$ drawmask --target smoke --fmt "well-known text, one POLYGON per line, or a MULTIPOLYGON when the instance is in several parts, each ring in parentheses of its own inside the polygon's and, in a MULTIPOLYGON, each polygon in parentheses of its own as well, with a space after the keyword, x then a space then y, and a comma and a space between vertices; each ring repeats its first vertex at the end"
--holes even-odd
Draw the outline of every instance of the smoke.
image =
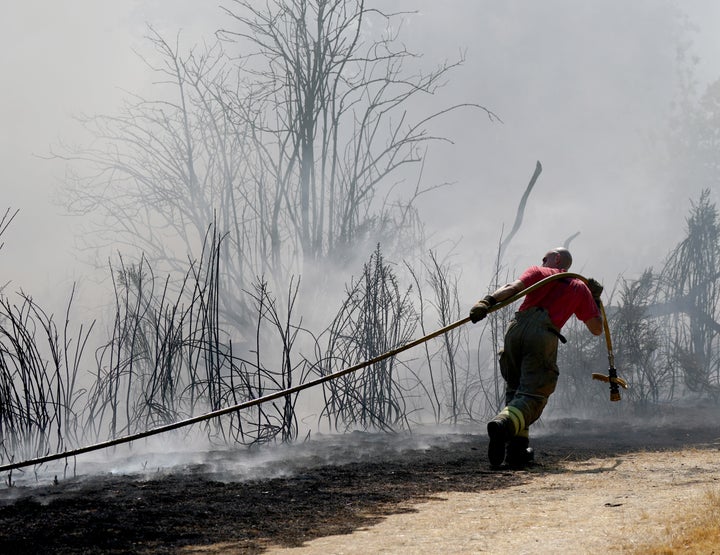
MULTIPOLYGON (((701 185, 695 190, 679 187, 673 179, 673 163, 663 146, 671 107, 678 94, 677 40, 692 40, 697 35, 684 28, 680 11, 670 3, 588 3, 552 2, 539 4, 509 2, 491 9, 482 3, 453 22, 460 26, 450 36, 470 38, 461 86, 451 86, 453 99, 468 95, 493 109, 503 120, 502 125, 460 117, 448 129, 457 142, 436 155, 437 174, 458 184, 431 213, 437 228, 445 221, 445 235, 464 237, 463 260, 466 268, 483 283, 500 235, 510 227, 515 208, 538 160, 544 168, 529 202, 524 224, 509 254, 508 265, 522 267, 537 260, 545 249, 580 231, 572 245, 577 267, 610 284, 620 272, 633 277, 647 265, 657 265, 682 229, 690 198, 696 197, 701 185)), ((446 20, 438 9, 427 16, 441 28, 446 20)), ((696 18, 703 8, 693 3, 696 18)), ((424 43, 439 44, 432 37, 424 43)))
MULTIPOLYGON (((3 490, 4 498, 22 495, 24 488, 48 485, 55 481, 78 480, 98 476, 127 476, 137 480, 150 480, 173 474, 201 475, 205 478, 225 482, 245 482, 289 478, 327 466, 341 466, 354 463, 401 460, 436 449, 473 449, 476 442, 478 449, 485 449, 484 425, 460 425, 456 426, 424 426, 413 431, 394 434, 359 432, 340 434, 314 434, 311 438, 291 444, 275 444, 259 445, 252 448, 214 445, 196 430, 162 435, 109 449, 86 453, 70 459, 51 462, 38 467, 13 472, 11 478, 16 487, 3 490)), ((609 415, 599 423, 576 414, 568 415, 551 409, 533 426, 532 437, 536 441, 546 436, 576 438, 580 435, 619 426, 633 432, 642 430, 650 437, 663 438, 663 429, 674 428, 690 430, 699 428, 714 415, 715 408, 694 405, 690 408, 676 404, 662 407, 660 412, 645 417, 636 415, 630 423, 622 417, 609 415)))
MULTIPOLYGON (((672 180, 672 163, 662 145, 672 104, 678 93, 677 40, 693 40, 695 35, 684 28, 680 10, 670 2, 609 2, 588 4, 559 1, 538 3, 472 4, 462 15, 443 10, 440 5, 423 7, 422 44, 467 43, 467 62, 447 98, 469 98, 490 107, 504 122, 498 125, 479 118, 457 117, 446 129, 457 143, 435 154, 434 177, 458 183, 444 198, 440 211, 435 203, 429 217, 442 236, 464 238, 461 256, 470 274, 484 283, 502 232, 508 233, 516 207, 538 159, 545 168, 530 199, 523 226, 508 254, 508 265, 521 267, 537 262, 543 251, 580 231, 572 246, 578 268, 583 268, 604 282, 612 282, 619 273, 634 275, 648 265, 657 265, 682 228, 685 212, 697 192, 679 188, 672 180)), ((697 4, 681 6, 697 17, 707 7, 697 4)))
POLYGON ((355 432, 344 434, 317 434, 310 439, 292 444, 276 444, 260 445, 250 449, 243 447, 220 447, 209 442, 199 434, 168 434, 111 449, 87 453, 66 461, 56 461, 25 471, 13 471, 12 476, 13 484, 19 488, 51 484, 57 479, 82 479, 89 476, 130 476, 137 479, 151 479, 174 473, 200 474, 217 481, 251 481, 290 477, 328 465, 340 466, 353 462, 392 460, 405 457, 412 452, 423 452, 436 447, 447 448, 460 443, 467 443, 478 430, 474 427, 430 427, 415 432, 394 434, 355 432))
MULTIPOLYGON (((711 0, 678 3, 657 1, 583 3, 561 0, 538 3, 465 0, 451 3, 397 0, 392 7, 411 10, 401 36, 411 50, 422 54, 418 68, 464 55, 465 61, 445 88, 412 107, 425 114, 456 103, 477 102, 497 114, 503 122, 490 121, 482 111, 459 111, 433 123, 432 133, 453 139, 430 150, 422 178, 424 185, 454 183, 421 199, 420 208, 433 247, 449 250, 460 278, 461 296, 469 306, 485 289, 492 272, 497 246, 512 224, 516 207, 538 159, 544 168, 528 204, 522 228, 512 244, 505 261, 510 272, 539 261, 545 250, 580 232, 571 246, 575 260, 574 270, 611 285, 621 273, 631 278, 648 266, 657 266, 682 232, 689 201, 700 192, 677 185, 675 164, 665 148, 668 118, 678 93, 678 75, 696 55, 695 75, 699 89, 718 77, 717 39, 710 23, 718 20, 720 8, 711 0), (678 44, 689 44, 684 61, 678 59, 678 44)), ((209 39, 225 19, 215 4, 170 0, 105 4, 84 0, 61 5, 34 0, 7 6, 2 25, 0 68, 6 85, 0 106, 3 129, 0 157, 5 177, 5 204, 21 211, 3 240, 4 278, 12 291, 23 289, 52 312, 61 312, 74 282, 78 282, 78 318, 97 317, 108 294, 108 285, 97 281, 109 270, 102 266, 97 274, 75 245, 84 223, 64 214, 55 201, 67 168, 44 157, 60 142, 75 144, 87 140, 72 117, 77 114, 113 113, 130 91, 141 95, 149 90, 153 76, 134 51, 143 52, 147 22, 171 39, 179 29, 185 43, 209 39)), ((283 472, 281 465, 248 453, 227 469, 199 448, 177 464, 204 465, 251 477, 255 471, 283 472)), ((174 465, 164 453, 143 456, 95 461, 97 467, 131 472, 174 465)), ((100 265, 123 246, 111 245, 97 257, 100 265)), ((298 451, 300 458, 318 456, 298 451)))
MULTIPOLYGON (((670 108, 677 93, 677 43, 690 43, 688 57, 697 56, 696 74, 700 84, 717 78, 717 39, 709 25, 719 9, 714 2, 607 2, 587 4, 561 0, 540 3, 463 1, 449 6, 431 1, 396 1, 397 9, 413 10, 401 32, 409 48, 421 54, 420 67, 465 54, 466 61, 446 88, 427 100, 428 109, 457 102, 477 102, 501 116, 502 123, 492 122, 481 112, 455 113, 432 130, 454 142, 430 151, 423 178, 427 184, 453 182, 451 188, 425 196, 422 214, 435 245, 453 245, 466 275, 462 283, 470 293, 486 282, 498 242, 511 223, 517 203, 538 159, 545 167, 531 198, 523 227, 507 257, 509 266, 533 264, 544 249, 580 232, 573 245, 577 264, 605 281, 613 282, 618 273, 636 274, 649 265, 656 265, 682 226, 689 199, 697 196, 695 191, 681 190, 670 180, 669 161, 658 143, 663 137, 670 108)), ((13 3, 3 21, 1 70, 7 84, 1 106, 4 129, 0 153, 5 179, 6 203, 22 212, 4 240, 5 280, 40 297, 65 296, 73 281, 85 282, 91 271, 76 248, 75 237, 82 232, 82 222, 65 216, 54 202, 65 167, 39 158, 60 142, 82 142, 73 114, 112 113, 130 91, 144 93, 151 75, 134 51, 143 52, 147 22, 170 37, 179 31, 186 44, 206 39, 226 21, 218 7, 187 2, 129 2, 109 7, 87 0, 60 7, 41 2, 13 3)), ((113 251, 97 258, 101 264, 113 251)))

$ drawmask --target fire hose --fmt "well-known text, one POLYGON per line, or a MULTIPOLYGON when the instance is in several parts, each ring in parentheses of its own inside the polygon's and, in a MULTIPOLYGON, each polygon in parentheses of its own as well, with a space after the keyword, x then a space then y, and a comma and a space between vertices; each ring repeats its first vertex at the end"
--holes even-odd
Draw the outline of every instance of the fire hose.
MULTIPOLYGON (((415 340, 357 364, 295 386, 237 404, 141 432, 70 450, 0 466, 0 472, 41 464, 119 445, 167 432, 275 400, 327 382, 377 363, 419 345, 469 322, 471 318, 468 316, 415 340)), ((608 375, 592 373, 593 378, 610 384, 610 401, 620 401, 619 387, 628 388, 624 379, 618 377, 615 367, 609 328, 602 303, 600 301, 599 306, 602 314, 610 367, 608 375)), ((509 298, 497 303, 487 312, 494 312, 513 303, 529 293, 558 278, 578 278, 587 284, 587 279, 581 275, 567 272, 562 272, 543 279, 509 298)))
POLYGON ((591 374, 594 379, 610 383, 610 400, 614 402, 621 400, 620 387, 627 389, 627 382, 618 376, 614 363, 614 357, 612 343, 605 311, 603 304, 600 301, 599 305, 602 315, 605 336, 609 363, 608 376, 598 373, 591 374))

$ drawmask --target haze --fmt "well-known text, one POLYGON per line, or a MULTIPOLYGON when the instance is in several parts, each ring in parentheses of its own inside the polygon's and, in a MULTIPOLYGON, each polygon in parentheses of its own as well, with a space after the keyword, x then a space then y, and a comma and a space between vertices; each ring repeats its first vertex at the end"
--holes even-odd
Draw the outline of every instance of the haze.
MULTIPOLYGON (((470 302, 487 284, 498 241, 514 220, 517 204, 539 159, 545 168, 528 205, 525 221, 507 257, 511 267, 537 262, 545 249, 580 231, 573 245, 577 270, 612 284, 618 275, 633 277, 648 266, 657 265, 682 233, 689 201, 701 191, 681 186, 672 175, 672 161, 661 144, 671 105, 677 94, 677 38, 682 29, 682 12, 697 30, 687 29, 681 39, 690 42, 690 53, 698 58, 695 74, 700 89, 720 76, 716 26, 720 19, 720 5, 711 0, 684 2, 637 1, 578 2, 573 0, 492 2, 472 0, 441 2, 427 1, 395 1, 398 10, 417 10, 401 34, 410 49, 423 54, 428 67, 465 50, 466 63, 451 75, 452 81, 432 102, 434 109, 457 102, 476 102, 497 113, 503 123, 492 122, 478 113, 456 113, 432 129, 455 143, 436 146, 429 154, 424 178, 428 184, 450 182, 455 184, 420 202, 432 243, 456 242, 455 261, 462 270, 461 284, 470 302)), ((21 211, 4 238, 2 282, 32 294, 40 303, 66 298, 74 281, 87 288, 91 271, 74 245, 79 222, 66 216, 54 200, 66 169, 60 163, 43 159, 55 144, 83 140, 72 117, 81 113, 113 113, 126 93, 147 91, 151 77, 135 53, 148 47, 144 39, 147 22, 170 38, 182 29, 181 40, 187 45, 208 37, 226 21, 217 4, 172 0, 120 2, 30 0, 4 3, 0 37, 0 71, 3 81, 0 115, 3 130, 0 156, 3 172, 4 206, 21 211)))

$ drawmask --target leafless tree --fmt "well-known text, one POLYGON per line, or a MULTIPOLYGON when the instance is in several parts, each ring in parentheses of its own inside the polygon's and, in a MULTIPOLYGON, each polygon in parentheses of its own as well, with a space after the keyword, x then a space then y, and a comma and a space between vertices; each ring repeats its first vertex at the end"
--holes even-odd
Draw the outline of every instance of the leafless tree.
POLYGON ((667 321, 671 334, 675 362, 682 368, 686 385, 690 391, 710 393, 716 397, 720 396, 720 322, 720 221, 716 207, 710 198, 710 189, 705 189, 692 207, 687 222, 687 235, 671 252, 659 277, 661 297, 666 303, 667 321))
POLYGON ((656 302, 657 277, 648 268, 637 280, 629 281, 623 280, 620 290, 620 296, 617 309, 612 316, 612 329, 615 339, 614 345, 617 358, 622 361, 622 375, 632 385, 627 395, 640 406, 657 403, 662 400, 672 399, 673 391, 673 373, 667 363, 667 357, 663 357, 663 328, 659 320, 650 316, 649 307, 656 302))
MULTIPOLYGON (((378 241, 389 250, 395 243, 408 251, 422 233, 413 201, 434 185, 408 184, 409 169, 420 168, 428 144, 444 139, 429 132, 430 122, 450 111, 466 107, 496 117, 478 104, 463 104, 412 117, 408 109, 416 97, 433 95, 460 61, 444 64, 428 73, 408 71, 418 58, 398 44, 398 32, 390 26, 404 14, 385 14, 356 0, 277 1, 261 4, 238 1, 225 10, 231 24, 218 33, 225 41, 183 52, 178 39, 171 43, 150 28, 149 39, 155 55, 144 60, 159 78, 157 98, 130 96, 118 115, 79 118, 94 139, 92 148, 62 149, 55 155, 70 161, 65 204, 72 211, 99 217, 88 236, 108 246, 140 250, 156 267, 163 261, 170 270, 181 271, 186 253, 196 257, 206 227, 214 220, 228 239, 224 244, 224 281, 235 294, 222 299, 223 317, 241 327, 251 326, 246 292, 256 275, 264 275, 277 290, 285 287, 291 277, 309 271, 318 263, 331 261, 342 268, 354 252, 369 252, 378 241), (380 37, 366 22, 387 23, 387 31, 380 37), (237 47, 242 52, 231 56, 225 51, 237 47)), ((322 279, 322 270, 312 278, 322 279)))
MULTIPOLYGON (((267 196, 266 214, 271 214, 269 230, 276 251, 283 228, 296 237, 304 260, 341 259, 361 240, 389 243, 395 234, 407 228, 413 199, 424 191, 416 187, 408 199, 392 202, 390 193, 400 169, 421 162, 424 144, 441 139, 428 133, 427 125, 435 118, 460 106, 412 119, 406 107, 414 97, 433 94, 459 62, 445 64, 425 74, 411 75, 404 66, 416 56, 398 44, 398 31, 390 27, 400 14, 390 15, 368 7, 362 0, 276 0, 260 5, 250 1, 236 0, 227 12, 238 26, 220 31, 222 36, 250 49, 245 67, 254 67, 257 78, 248 99, 237 99, 231 106, 246 108, 248 104, 258 108, 250 124, 261 158, 265 187, 275 193, 267 196), (372 35, 369 21, 387 25, 385 34, 378 38, 372 35)), ((247 110, 239 116, 247 118, 247 110)))
MULTIPOLYGON (((231 235, 223 244, 224 273, 221 279, 228 288, 239 291, 247 285, 248 267, 257 268, 264 255, 252 246, 256 238, 248 221, 249 204, 240 205, 237 195, 245 180, 248 145, 218 95, 231 78, 220 45, 192 49, 186 54, 182 54, 178 39, 171 44, 151 28, 148 39, 154 48, 155 60, 143 59, 158 77, 159 98, 149 99, 133 95, 128 97, 117 115, 83 116, 78 118, 94 139, 92 148, 63 148, 56 155, 71 162, 63 202, 71 212, 89 216, 91 232, 84 235, 88 248, 111 247, 129 256, 138 250, 160 270, 183 273, 187 256, 198 257, 208 225, 213 224, 231 235)), ((241 295, 229 295, 223 299, 224 316, 229 322, 246 323, 248 311, 241 295)))

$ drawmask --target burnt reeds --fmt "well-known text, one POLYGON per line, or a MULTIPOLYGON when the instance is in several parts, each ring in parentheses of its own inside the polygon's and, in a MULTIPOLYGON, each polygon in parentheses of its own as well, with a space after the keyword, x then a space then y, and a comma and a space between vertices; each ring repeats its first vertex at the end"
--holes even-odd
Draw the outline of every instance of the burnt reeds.
MULTIPOLYGON (((257 277, 250 292, 229 290, 221 259, 223 239, 211 225, 199 260, 189 260, 187 272, 177 280, 156 277, 147 258, 128 264, 121 255, 111 270, 115 304, 108 330, 110 338, 99 345, 92 361, 88 353, 96 323, 75 328, 69 324, 74 290, 61 326, 26 294, 18 294, 19 303, 0 295, 0 461, 7 462, 54 453, 86 443, 144 431, 238 404, 305 383, 312 374, 325 376, 389 352, 416 339, 465 315, 450 268, 432 254, 420 273, 405 265, 414 288, 403 286, 394 266, 385 260, 379 244, 363 268, 361 276, 347 287, 345 297, 328 327, 317 337, 302 325, 302 315, 297 312, 301 292, 299 279, 289 279, 286 295, 277 299, 266 280, 257 277), (242 303, 252 312, 242 317, 254 326, 238 328, 224 316, 225 296, 246 295, 242 303)), ((688 236, 675 248, 660 274, 648 270, 637 280, 619 280, 616 290, 605 296, 619 374, 631 384, 621 404, 613 404, 613 411, 640 410, 692 394, 718 399, 718 229, 715 209, 704 194, 690 215, 688 236)), ((435 424, 482 420, 497 405, 500 392, 494 361, 485 361, 486 352, 496 353, 501 330, 513 307, 494 313, 487 326, 479 327, 478 349, 470 349, 467 332, 459 329, 423 346, 423 355, 405 359, 394 355, 323 384, 321 400, 309 410, 334 431, 407 429, 429 411, 435 424)), ((569 340, 560 350, 561 383, 552 400, 555 409, 583 414, 608 410, 606 390, 590 379, 606 365, 606 345, 572 320, 563 331, 569 340)), ((210 440, 244 444, 295 440, 299 437, 298 392, 268 403, 207 421, 202 429, 210 440)), ((495 283, 506 272, 498 259, 495 283)))
MULTIPOLYGON (((364 266, 362 277, 348 286, 346 298, 329 329, 322 372, 326 374, 378 356, 409 341, 415 331, 416 315, 407 291, 401 292, 395 273, 384 260, 379 245, 364 266)), ((408 419, 405 389, 398 374, 398 367, 403 364, 393 356, 368 367, 357 373, 347 374, 324 385, 325 401, 321 414, 332 428, 344 431, 358 427, 365 429, 391 429, 408 426, 408 419)))
MULTIPOLYGON (((20 304, 15 304, 7 297, 0 298, 0 460, 9 460, 62 450, 69 443, 79 441, 82 412, 81 400, 83 393, 77 382, 80 363, 92 326, 86 331, 81 327, 76 336, 71 339, 67 314, 65 324, 60 331, 52 318, 27 295, 19 293, 20 304)), ((69 315, 72 296, 68 308, 69 315)))

